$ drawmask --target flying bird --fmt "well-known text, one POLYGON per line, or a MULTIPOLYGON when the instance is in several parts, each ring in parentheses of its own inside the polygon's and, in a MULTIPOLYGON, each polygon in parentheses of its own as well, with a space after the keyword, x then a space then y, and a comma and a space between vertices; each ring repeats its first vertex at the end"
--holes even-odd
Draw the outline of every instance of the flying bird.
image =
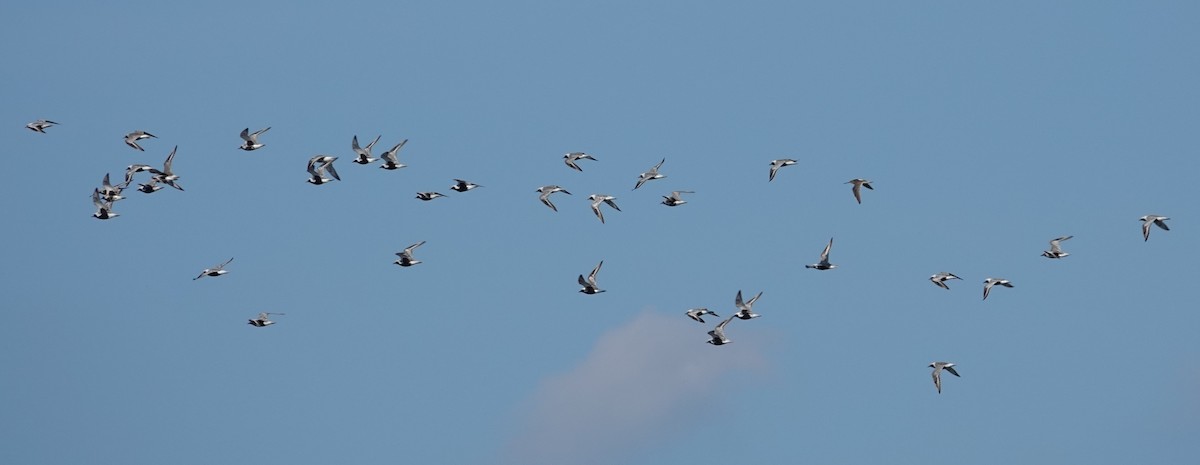
POLYGON ((371 151, 373 147, 380 139, 381 135, 375 139, 364 148, 360 146, 356 135, 354 135, 352 141, 352 148, 356 155, 356 159, 352 161, 357 164, 368 164, 377 160, 379 160, 371 157, 371 151))
POLYGON ((262 312, 256 318, 248 320, 248 324, 252 325, 256 327, 263 327, 271 325, 276 323, 268 319, 268 315, 285 315, 285 313, 262 312))
POLYGON ((1069 235, 1067 236, 1059 237, 1050 241, 1050 251, 1043 251, 1042 256, 1053 259, 1059 259, 1070 255, 1069 253, 1062 251, 1060 242, 1071 239, 1073 236, 1069 235))
POLYGON ((43 119, 39 119, 26 125, 27 128, 33 131, 41 133, 45 133, 45 129, 58 124, 58 123, 48 120, 43 119))
POLYGON ((752 312, 752 306, 762 295, 761 291, 752 298, 747 301, 743 302, 742 293, 740 289, 735 298, 735 304, 737 311, 733 316, 743 320, 747 320, 759 317, 760 315, 752 312))
POLYGON ((1150 228, 1151 224, 1155 225, 1165 230, 1170 230, 1165 221, 1170 219, 1169 217, 1154 215, 1146 215, 1140 218, 1143 223, 1142 229, 1144 241, 1148 241, 1150 233, 1150 228))
POLYGON ((806 265, 806 268, 821 270, 829 270, 837 267, 837 265, 831 264, 829 261, 829 254, 834 239, 831 237, 830 241, 824 249, 820 256, 820 261, 815 264, 806 265))
POLYGON ((932 374, 932 378, 938 393, 941 394, 941 372, 944 370, 952 374, 957 377, 961 377, 954 368, 955 364, 948 362, 932 362, 929 367, 933 368, 932 374))
POLYGON ((115 186, 110 183, 110 174, 106 174, 102 180, 102 187, 96 190, 105 201, 113 202, 126 198, 120 195, 124 188, 128 187, 129 183, 128 182, 115 186))
POLYGON ((113 201, 101 201, 99 190, 94 190, 92 197, 92 200, 97 210, 92 216, 98 219, 105 220, 121 216, 117 213, 112 211, 113 201))
POLYGON ((686 311, 686 315, 690 318, 696 321, 702 323, 706 323, 702 318, 703 315, 711 315, 715 317, 720 317, 716 313, 711 311, 706 308, 694 308, 686 311))
POLYGON ((687 201, 683 200, 680 194, 685 193, 694 193, 694 191, 673 191, 670 196, 663 196, 664 199, 661 203, 667 206, 672 207, 681 205, 687 203, 687 201))
POLYGON ((583 287, 578 291, 587 294, 595 294, 606 291, 599 288, 596 282, 596 276, 603 264, 602 260, 585 279, 581 273, 578 278, 578 283, 583 287))
POLYGON ((556 206, 550 201, 549 196, 554 193, 558 192, 562 192, 569 195, 573 195, 571 193, 556 185, 548 185, 538 188, 537 190, 540 194, 539 198, 541 202, 556 212, 557 210, 556 206))
POLYGON ((380 155, 384 163, 380 165, 380 169, 393 170, 408 166, 398 162, 398 153, 407 142, 407 139, 405 139, 388 150, 380 155))
POLYGON ((563 158, 566 165, 575 170, 582 172, 582 170, 575 162, 582 159, 587 159, 595 161, 596 159, 590 155, 586 153, 582 152, 571 152, 566 154, 565 154, 563 158))
POLYGON ((338 159, 337 157, 322 155, 316 155, 310 159, 307 165, 307 170, 310 175, 306 182, 316 185, 320 185, 335 180, 341 181, 332 163, 338 159), (332 178, 326 178, 324 174, 330 174, 332 178))
POLYGON ((853 184, 852 191, 857 202, 861 205, 861 188, 865 187, 868 189, 873 190, 873 188, 870 184, 871 181, 859 178, 848 181, 847 183, 853 184))
POLYGON ((176 182, 180 177, 172 171, 172 166, 174 157, 176 154, 178 146, 175 146, 164 162, 162 170, 151 168, 147 170, 154 174, 155 179, 161 182, 177 189, 183 191, 182 187, 177 184, 176 182))
POLYGON ((412 254, 414 250, 424 244, 427 241, 422 241, 405 248, 403 251, 395 253, 399 258, 394 263, 402 267, 408 267, 422 262, 419 260, 414 259, 412 254))
POLYGON ((659 173, 658 170, 663 164, 665 161, 665 157, 656 165, 640 175, 638 181, 633 189, 635 190, 647 181, 651 180, 664 178, 666 176, 659 173))
POLYGON ((945 282, 952 279, 961 279, 961 278, 951 273, 945 272, 940 272, 933 275, 929 278, 932 283, 944 289, 949 290, 950 288, 945 282))
POLYGON ((239 148, 245 151, 252 151, 266 146, 258 141, 258 136, 266 132, 272 128, 268 127, 263 129, 250 133, 248 128, 243 129, 240 134, 240 137, 245 141, 239 148))
POLYGON ((482 186, 464 180, 458 179, 454 179, 455 184, 450 187, 450 189, 459 192, 465 192, 482 186))
POLYGON ((149 194, 157 191, 163 189, 163 186, 157 185, 159 181, 155 178, 151 178, 149 182, 143 184, 139 183, 138 191, 149 194))
POLYGON ((793 159, 779 159, 775 160, 772 160, 770 165, 769 182, 775 178, 777 172, 780 168, 796 164, 798 162, 793 159))
POLYGON ((603 224, 605 220, 600 208, 600 204, 604 203, 617 210, 617 211, 621 211, 619 207, 613 201, 616 197, 600 194, 594 194, 588 197, 592 201, 591 208, 594 213, 600 220, 603 224))
POLYGON ((438 197, 445 197, 445 195, 435 192, 416 192, 416 198, 424 201, 428 201, 438 197))
POLYGON ((734 317, 732 316, 719 323, 713 330, 707 332, 711 339, 705 342, 714 345, 724 345, 733 342, 725 336, 724 329, 734 317))
POLYGON ((129 146, 140 151, 145 151, 136 141, 149 138, 157 138, 157 136, 141 130, 137 130, 124 136, 124 142, 129 146))
POLYGON ((1014 287, 1007 279, 993 278, 988 277, 984 282, 983 299, 985 301, 994 285, 998 285, 1010 288, 1014 287))
POLYGON ((233 260, 232 256, 229 260, 212 268, 206 268, 195 278, 192 280, 197 280, 201 278, 206 276, 215 277, 228 273, 228 271, 223 268, 233 260))

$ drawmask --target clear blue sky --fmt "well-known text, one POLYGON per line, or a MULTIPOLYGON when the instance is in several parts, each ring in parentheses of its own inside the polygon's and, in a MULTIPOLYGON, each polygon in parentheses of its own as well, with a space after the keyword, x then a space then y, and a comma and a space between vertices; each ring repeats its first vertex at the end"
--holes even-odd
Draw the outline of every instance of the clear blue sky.
POLYGON ((319 7, 280 2, 213 2, 200 4, 11 2, 0 8, 0 42, 5 64, 0 132, 10 165, 0 196, 5 217, 0 325, 0 464, 470 463, 478 464, 911 463, 1185 463, 1200 456, 1200 318, 1191 295, 1198 253, 1196 129, 1200 104, 1199 6, 1194 2, 1023 1, 729 2, 509 2, 368 2, 319 7), (91 219, 90 189, 134 162, 156 165, 178 144, 175 168, 186 191, 128 192, 111 221, 91 219), (736 291, 762 292, 755 320, 730 322, 726 347, 704 344, 716 318, 701 326, 682 314, 701 305, 728 316, 736 291), (350 140, 383 134, 376 153, 406 138, 401 171, 351 165, 350 140), (315 154, 337 155, 342 182, 307 185, 304 163, 315 154), (925 366, 936 359, 957 362, 962 378, 947 377, 938 396, 925 366), (585 198, 592 193, 614 194, 620 207, 599 224, 585 198), (601 295, 580 295, 575 278, 602 260, 601 295), (1169 215, 1171 229, 1141 240, 1140 215, 1169 215), (268 127, 261 151, 240 152, 239 130, 268 127), (393 253, 423 239, 417 267, 397 268, 393 253), (557 214, 538 202, 536 187, 562 185, 557 214), (140 153, 123 145, 121 135, 139 129, 156 134, 140 153), (665 157, 662 178, 631 192, 638 174, 665 157), (807 270, 832 235, 834 271, 807 270), (1053 262, 1038 255, 1061 234, 1070 257, 1053 262), (981 302, 982 280, 991 275, 1014 282, 981 302), (860 177, 874 181, 858 206, 844 182, 860 177), (229 275, 192 281, 200 270, 231 258, 229 275), (945 292, 926 280, 939 270, 963 276, 945 292), (560 160, 568 150, 594 154, 576 173, 560 160), (244 324, 260 311, 285 312, 267 329, 244 324), (672 190, 695 190, 679 208, 658 204, 672 190), (39 135, 22 127, 39 117, 62 123, 39 135), (767 183, 770 159, 799 159, 767 183), (484 185, 468 193, 449 192, 452 177, 484 185), (427 203, 412 197, 428 189, 450 195, 427 203))

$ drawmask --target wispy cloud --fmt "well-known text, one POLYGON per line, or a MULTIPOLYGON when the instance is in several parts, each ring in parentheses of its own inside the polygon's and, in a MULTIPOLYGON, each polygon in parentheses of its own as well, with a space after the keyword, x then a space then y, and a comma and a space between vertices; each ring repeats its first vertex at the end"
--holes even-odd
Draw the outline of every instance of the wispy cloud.
POLYGON ((529 404, 528 415, 506 452, 509 463, 563 465, 618 462, 621 458, 662 440, 665 432, 673 431, 685 421, 700 421, 714 406, 722 377, 737 369, 760 367, 764 364, 754 344, 738 339, 738 321, 731 322, 728 333, 734 344, 717 347, 705 343, 706 334, 719 320, 700 325, 682 316, 642 313, 625 325, 603 335, 585 360, 568 372, 545 379, 529 404))

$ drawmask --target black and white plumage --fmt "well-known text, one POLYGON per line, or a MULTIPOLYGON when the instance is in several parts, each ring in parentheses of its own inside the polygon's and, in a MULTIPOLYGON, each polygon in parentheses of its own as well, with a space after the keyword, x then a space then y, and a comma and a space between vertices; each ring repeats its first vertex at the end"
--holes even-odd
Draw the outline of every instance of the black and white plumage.
POLYGON ((1166 225, 1165 221, 1171 219, 1168 217, 1157 215, 1146 215, 1139 219, 1143 222, 1142 226, 1142 230, 1144 238, 1144 241, 1148 241, 1150 233, 1150 228, 1152 224, 1164 230, 1170 231, 1170 228, 1166 225))
POLYGON ((673 207, 685 204, 688 202, 682 199, 681 194, 686 193, 694 193, 694 191, 672 191, 671 196, 663 196, 664 199, 661 203, 666 206, 673 207))
POLYGON ((706 342, 710 344, 719 346, 720 345, 731 343, 732 341, 726 337, 724 330, 725 328, 735 316, 731 316, 720 323, 712 330, 708 332, 710 339, 706 342))
POLYGON ((658 172, 665 161, 665 157, 657 164, 648 170, 648 171, 641 174, 633 190, 635 190, 649 180, 660 179, 666 177, 658 172))
POLYGON ((268 319, 269 315, 285 315, 285 313, 261 312, 256 318, 248 320, 248 324, 257 327, 263 327, 275 324, 276 323, 268 319))
POLYGON ((927 365, 933 369, 932 374, 932 378, 938 393, 940 394, 942 390, 941 373, 943 370, 948 372, 957 377, 961 377, 954 368, 955 364, 948 362, 933 362, 927 365))
POLYGON ((99 190, 94 190, 92 197, 92 201, 97 210, 92 216, 98 219, 105 220, 114 218, 121 215, 112 211, 113 201, 104 201, 101 199, 99 190))
POLYGON ((858 178, 848 181, 847 183, 853 184, 852 191, 857 203, 861 204, 861 188, 864 187, 870 190, 873 190, 869 180, 858 178))
POLYGON ((588 199, 592 201, 591 208, 594 214, 598 217, 602 224, 606 222, 600 208, 601 203, 606 204, 618 211, 622 210, 614 203, 615 197, 602 194, 592 194, 588 199))
POLYGON ((706 308, 694 308, 686 311, 686 315, 690 318, 696 321, 702 323, 706 323, 701 316, 707 315, 711 315, 715 317, 719 317, 720 316, 706 308))
POLYGON ((405 139, 395 145, 390 149, 381 154, 381 158, 384 162, 380 165, 380 169, 393 170, 406 167, 407 165, 400 163, 398 159, 398 153, 407 142, 409 140, 405 139))
POLYGON ((423 261, 417 260, 413 257, 414 250, 424 244, 427 241, 420 241, 404 249, 403 251, 395 253, 399 258, 394 263, 402 267, 407 267, 421 263, 423 261))
POLYGON ((151 168, 149 170, 157 181, 183 191, 183 189, 176 181, 181 177, 174 173, 172 167, 174 158, 177 152, 178 146, 175 146, 166 159, 165 159, 162 170, 151 168))
POLYGON ((772 160, 770 165, 771 165, 769 176, 769 182, 773 180, 776 176, 777 172, 780 168, 796 164, 798 162, 793 159, 778 159, 776 160, 772 160))
POLYGON ((212 268, 206 268, 196 277, 192 280, 197 280, 205 276, 214 277, 220 276, 229 272, 223 268, 233 260, 232 256, 230 259, 225 262, 218 265, 212 268))
POLYGON ((416 192, 416 198, 424 201, 428 201, 440 197, 444 197, 446 196, 437 192, 416 192))
POLYGON ((256 150, 265 146, 265 144, 260 143, 258 140, 258 136, 267 132, 272 127, 268 127, 251 133, 248 128, 243 129, 239 136, 245 141, 239 148, 245 151, 251 151, 256 150))
POLYGON ((310 176, 306 181, 317 186, 334 180, 340 180, 340 176, 337 173, 333 163, 338 157, 323 155, 317 155, 309 159, 307 166, 307 170, 310 176), (325 177, 326 173, 333 177, 331 178, 325 177))
POLYGON ((578 277, 578 283, 583 287, 578 291, 589 295, 604 292, 606 291, 599 288, 596 281, 596 277, 603 264, 603 259, 589 274, 586 279, 581 273, 578 277))
POLYGON ((929 278, 932 283, 944 289, 949 290, 950 288, 945 282, 952 279, 961 279, 961 278, 951 273, 945 272, 940 272, 933 275, 929 278))
POLYGON ((541 202, 553 210, 557 212, 556 206, 550 201, 549 196, 554 193, 561 192, 572 196, 572 194, 560 186, 554 185, 549 185, 538 188, 537 190, 540 194, 539 198, 541 202))
POLYGON ((1043 251, 1042 256, 1053 259, 1059 259, 1068 256, 1069 254, 1061 249, 1061 242, 1071 239, 1073 236, 1070 235, 1059 237, 1049 241, 1050 246, 1050 250, 1046 251, 1043 251))
POLYGON ((745 320, 747 320, 761 316, 753 312, 752 306, 762 295, 761 291, 753 297, 747 301, 743 301, 742 292, 740 289, 735 298, 735 306, 737 310, 733 317, 745 320))
POLYGON ((821 270, 828 270, 836 268, 838 266, 829 262, 829 256, 833 241, 832 236, 830 240, 820 256, 819 262, 815 264, 806 265, 806 268, 821 270))
POLYGON ((42 119, 37 120, 27 124, 25 127, 33 131, 41 133, 45 133, 45 129, 58 124, 53 121, 42 119))
POLYGON ((381 136, 377 136, 374 140, 365 147, 360 147, 356 134, 352 140, 352 149, 355 153, 356 157, 353 161, 353 163, 364 165, 379 160, 371 157, 372 153, 371 152, 374 145, 380 140, 381 136))
POLYGON ((459 192, 465 192, 483 186, 476 184, 460 179, 454 179, 455 183, 449 189, 459 192))
POLYGON ((583 152, 571 152, 564 155, 563 158, 566 165, 575 170, 582 172, 582 170, 575 162, 582 159, 597 160, 592 156, 583 152))
POLYGON ((151 138, 157 138, 157 136, 141 130, 137 130, 124 136, 124 142, 129 146, 140 151, 145 151, 136 141, 151 138))
POLYGON ((1015 287, 1007 279, 995 278, 990 278, 990 277, 984 280, 983 299, 981 300, 986 300, 988 297, 993 286, 997 285, 1010 288, 1015 287))

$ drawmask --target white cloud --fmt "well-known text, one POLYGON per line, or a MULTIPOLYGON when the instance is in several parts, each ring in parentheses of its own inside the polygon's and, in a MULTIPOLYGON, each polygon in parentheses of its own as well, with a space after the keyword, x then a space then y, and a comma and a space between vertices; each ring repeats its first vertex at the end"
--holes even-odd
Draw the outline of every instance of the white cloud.
POLYGON ((731 396, 717 396, 722 378, 737 369, 763 366, 755 345, 738 339, 740 320, 729 323, 727 334, 735 343, 723 346, 706 345, 707 333, 719 320, 700 325, 681 315, 642 313, 625 325, 603 335, 585 360, 569 372, 545 379, 529 403, 528 414, 507 452, 510 463, 567 465, 598 463, 618 463, 619 459, 660 441, 687 421, 705 421, 708 412, 731 396))

